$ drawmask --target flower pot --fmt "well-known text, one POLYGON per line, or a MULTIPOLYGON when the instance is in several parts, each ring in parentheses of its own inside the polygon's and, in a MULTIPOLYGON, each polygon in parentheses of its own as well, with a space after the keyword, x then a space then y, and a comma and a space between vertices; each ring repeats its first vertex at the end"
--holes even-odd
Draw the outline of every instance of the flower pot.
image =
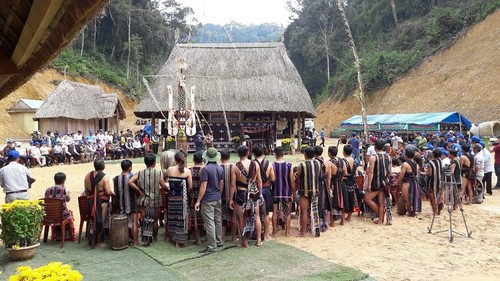
POLYGON ((283 151, 291 151, 291 144, 289 143, 283 143, 282 146, 283 151))
POLYGON ((37 249, 40 245, 40 243, 37 243, 37 244, 25 247, 21 247, 16 249, 12 248, 7 248, 8 252, 9 258, 14 261, 18 261, 32 259, 35 254, 37 249))

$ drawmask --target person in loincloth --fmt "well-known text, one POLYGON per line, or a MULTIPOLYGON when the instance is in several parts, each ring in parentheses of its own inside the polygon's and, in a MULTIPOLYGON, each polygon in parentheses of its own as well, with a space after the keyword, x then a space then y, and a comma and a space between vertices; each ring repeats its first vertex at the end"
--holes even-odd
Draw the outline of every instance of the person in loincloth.
POLYGON ((193 154, 193 159, 194 165, 190 168, 192 176, 192 189, 190 193, 189 205, 190 211, 190 220, 192 223, 191 227, 194 227, 194 233, 196 241, 195 244, 197 245, 201 245, 201 240, 199 232, 199 228, 203 228, 203 222, 201 217, 196 211, 194 206, 198 199, 200 188, 200 176, 204 165, 203 156, 202 158, 203 152, 199 151, 193 154))
POLYGON ((136 201, 136 196, 140 197, 144 195, 140 189, 133 189, 138 186, 129 185, 128 183, 130 179, 133 175, 132 170, 132 161, 126 159, 121 162, 122 173, 114 177, 113 180, 114 190, 115 196, 113 200, 117 200, 112 205, 117 207, 117 214, 126 214, 128 221, 128 227, 130 235, 132 238, 133 244, 134 246, 138 245, 138 221, 136 201))
POLYGON ((260 173, 262 181, 262 196, 264 200, 263 208, 260 211, 261 217, 263 217, 264 230, 264 234, 263 239, 265 241, 270 239, 269 235, 270 231, 270 225, 269 214, 273 207, 273 199, 272 195, 271 186, 272 182, 274 182, 275 178, 273 167, 267 159, 263 155, 263 148, 258 144, 253 147, 252 152, 254 156, 255 163, 259 164, 258 165, 258 169, 260 173))
POLYGON ((157 240, 158 228, 158 220, 160 215, 161 199, 160 188, 167 189, 167 186, 161 173, 161 171, 155 169, 156 161, 156 156, 148 152, 144 157, 144 164, 146 165, 146 169, 140 171, 131 177, 128 182, 131 187, 136 190, 140 190, 140 195, 137 199, 137 209, 143 220, 143 224, 141 230, 142 234, 142 238, 146 241, 146 245, 149 246, 153 240, 157 240))
POLYGON ((439 215, 442 208, 443 208, 442 197, 442 187, 441 189, 442 181, 442 171, 441 150, 436 148, 432 152, 429 157, 430 159, 427 171, 428 183, 426 191, 429 196, 430 202, 434 215, 439 215))
MULTIPOLYGON (((102 238, 104 223, 108 214, 108 209, 110 198, 113 194, 110 187, 109 178, 104 174, 105 162, 103 158, 97 158, 94 162, 94 171, 89 172, 85 177, 84 182, 85 191, 88 201, 89 218, 93 220, 91 232, 96 234, 96 247, 101 247, 105 246, 102 242, 102 238)), ((91 235, 87 235, 91 240, 91 235)))
POLYGON ((406 203, 406 209, 408 210, 409 216, 416 216, 416 212, 421 212, 421 202, 420 189, 418 185, 417 178, 417 174, 419 170, 418 164, 414 161, 415 155, 415 150, 412 148, 405 148, 405 156, 406 160, 403 164, 401 168, 401 172, 398 179, 398 182, 402 183, 402 189, 403 197, 406 203))
POLYGON ((222 240, 225 241, 225 237, 228 226, 231 229, 232 241, 236 241, 236 237, 237 227, 235 213, 229 206, 230 200, 229 198, 231 181, 231 171, 233 164, 229 162, 231 156, 229 150, 221 150, 221 166, 223 169, 223 180, 222 201, 222 211, 221 209, 222 217, 222 240))
MULTIPOLYGON (((45 194, 45 198, 55 198, 63 200, 63 219, 66 220, 69 218, 69 224, 65 229, 69 236, 65 237, 65 241, 75 241, 75 232, 73 212, 67 208, 67 202, 71 200, 70 194, 70 190, 65 185, 66 180, 66 176, 63 172, 59 172, 54 175, 54 186, 47 188, 45 194)), ((52 226, 51 230, 52 234, 51 240, 56 241, 62 239, 62 230, 61 226, 52 226)), ((66 235, 66 233, 63 234, 66 235)))
POLYGON ((352 213, 357 205, 357 199, 356 195, 357 191, 357 186, 354 178, 356 174, 357 167, 354 161, 356 161, 351 157, 352 151, 352 145, 345 145, 343 148, 343 153, 344 157, 341 162, 342 166, 342 185, 345 190, 346 197, 344 197, 344 212, 347 213, 346 221, 350 221, 352 213))
POLYGON ((314 159, 315 153, 313 147, 306 147, 304 153, 305 161, 301 162, 299 165, 295 176, 298 178, 299 183, 298 188, 298 192, 300 204, 300 231, 297 237, 305 237, 307 232, 309 215, 311 222, 311 231, 317 238, 320 234, 319 217, 317 210, 314 206, 317 202, 318 191, 320 187, 321 166, 320 162, 314 159))
POLYGON ((318 191, 318 210, 320 221, 320 227, 322 232, 327 230, 329 225, 328 218, 329 218, 328 213, 332 211, 331 204, 331 194, 330 190, 331 182, 331 161, 325 161, 322 156, 323 152, 323 146, 314 146, 315 155, 315 159, 320 163, 321 170, 320 179, 320 187, 318 191))
POLYGON ((251 235, 251 231, 257 233, 256 238, 256 246, 261 246, 262 244, 261 237, 260 204, 260 195, 262 191, 262 182, 257 164, 249 159, 248 160, 249 151, 248 146, 242 145, 237 149, 240 160, 231 168, 231 182, 229 198, 230 198, 230 208, 234 209, 237 217, 242 238, 242 242, 239 247, 248 248, 248 239, 251 235), (252 194, 250 198, 249 189, 249 180, 254 180, 257 184, 259 194, 252 194))
POLYGON ((343 172, 342 168, 343 166, 340 158, 337 156, 338 152, 338 148, 335 146, 330 146, 328 149, 329 160, 331 164, 330 166, 331 174, 331 187, 330 187, 332 194, 332 211, 330 227, 334 227, 334 221, 341 220, 340 224, 343 225, 345 217, 344 214, 344 199, 347 195, 345 189, 342 188, 342 178, 343 172))
POLYGON ((466 204, 468 205, 472 204, 473 192, 472 186, 475 179, 475 175, 474 158, 469 152, 471 146, 467 143, 462 146, 462 154, 459 161, 460 163, 462 179, 462 195, 466 196, 467 200, 466 204))
POLYGON ((385 188, 388 188, 390 180, 390 175, 392 162, 390 156, 383 151, 385 144, 385 140, 374 140, 375 153, 370 156, 368 160, 367 172, 368 178, 368 185, 365 191, 366 193, 364 199, 365 204, 367 205, 377 214, 378 218, 375 222, 377 224, 382 224, 385 210, 385 188), (377 203, 373 202, 376 197, 377 199, 377 203))
POLYGON ((285 231, 285 236, 290 235, 291 219, 291 203, 292 195, 295 191, 295 182, 292 167, 292 163, 286 162, 283 158, 284 153, 282 147, 276 147, 274 150, 274 154, 276 158, 272 165, 275 175, 275 179, 272 184, 273 200, 273 207, 272 222, 273 230, 271 236, 277 236, 278 230, 278 221, 282 221, 285 231))
MULTIPOLYGON (((454 202, 453 209, 456 209, 458 204, 461 197, 460 193, 462 189, 461 180, 461 169, 460 162, 458 156, 458 152, 455 150, 450 150, 449 154, 450 164, 450 168, 457 188, 454 192, 454 202)), ((441 199, 442 198, 438 198, 438 200, 441 199)), ((439 210, 438 208, 438 212, 439 214, 439 210)))

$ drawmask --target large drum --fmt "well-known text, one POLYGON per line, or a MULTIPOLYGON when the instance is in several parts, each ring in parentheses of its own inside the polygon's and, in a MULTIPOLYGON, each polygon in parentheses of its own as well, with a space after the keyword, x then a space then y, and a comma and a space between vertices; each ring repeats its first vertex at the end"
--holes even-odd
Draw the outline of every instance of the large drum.
POLYGON ((110 227, 110 246, 112 250, 119 250, 124 249, 128 247, 129 236, 128 225, 128 220, 127 215, 123 214, 116 214, 111 216, 110 227))

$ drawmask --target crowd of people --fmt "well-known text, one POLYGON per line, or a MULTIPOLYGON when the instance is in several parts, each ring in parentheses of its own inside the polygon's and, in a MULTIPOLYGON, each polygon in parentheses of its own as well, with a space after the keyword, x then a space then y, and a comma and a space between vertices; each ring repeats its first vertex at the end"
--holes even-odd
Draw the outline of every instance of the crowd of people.
MULTIPOLYGON (((193 166, 188 168, 185 153, 181 151, 164 151, 161 157, 162 169, 156 169, 156 155, 143 151, 145 168, 133 172, 132 162, 126 159, 121 162, 122 173, 111 180, 105 173, 105 154, 93 160, 95 170, 85 176, 85 191, 89 204, 90 215, 94 221, 91 226, 100 247, 107 225, 106 221, 110 213, 127 215, 131 243, 138 246, 140 237, 148 246, 157 239, 160 224, 165 224, 167 237, 180 248, 188 241, 190 232, 195 234, 196 244, 201 245, 199 230, 205 228, 207 241, 201 252, 212 253, 222 246, 229 231, 233 241, 239 240, 239 247, 248 247, 251 239, 257 247, 283 230, 285 236, 291 234, 291 214, 295 211, 298 216, 298 237, 319 236, 338 221, 341 225, 350 222, 353 212, 363 212, 378 224, 392 224, 392 207, 398 200, 402 202, 398 209, 399 215, 417 216, 422 210, 422 198, 428 198, 434 213, 439 214, 444 205, 449 203, 443 198, 445 174, 449 175, 456 189, 454 208, 458 202, 482 203, 486 194, 492 194, 491 176, 493 169, 490 152, 495 152, 494 168, 498 178, 500 170, 500 144, 494 141, 488 151, 479 137, 466 138, 453 132, 428 136, 424 133, 415 133, 413 140, 406 142, 395 132, 369 137, 367 145, 360 140, 357 133, 353 132, 347 144, 340 149, 336 146, 328 146, 328 159, 323 158, 323 145, 305 147, 304 160, 295 165, 284 160, 284 151, 279 146, 274 149, 274 161, 267 160, 261 145, 242 145, 237 148, 238 160, 231 164, 229 151, 207 146, 193 154, 193 166), (484 188, 477 188, 477 182, 484 183, 484 188)), ((20 164, 20 155, 15 149, 7 153, 10 164, 0 170, 0 182, 6 193, 6 203, 16 199, 26 199, 27 186, 14 187, 7 181, 14 181, 7 170, 16 168, 24 173, 17 181, 25 183, 29 170, 20 164)), ((65 174, 57 173, 54 178, 55 186, 48 189, 46 194, 70 200, 64 189, 65 174)), ((495 188, 500 188, 498 181, 495 188)))
POLYGON ((148 152, 158 153, 159 135, 155 132, 151 137, 146 131, 140 130, 134 133, 130 130, 122 131, 115 133, 99 129, 96 133, 91 129, 85 136, 80 129, 77 133, 63 134, 56 131, 53 132, 49 131, 43 136, 38 130, 34 132, 31 139, 27 145, 19 141, 7 140, 7 143, 2 152, 3 156, 0 160, 0 166, 3 166, 7 161, 7 156, 11 150, 15 150, 19 153, 20 163, 29 168, 37 166, 43 167, 47 166, 68 164, 85 163, 91 162, 98 157, 110 160, 114 160, 141 157, 148 152))

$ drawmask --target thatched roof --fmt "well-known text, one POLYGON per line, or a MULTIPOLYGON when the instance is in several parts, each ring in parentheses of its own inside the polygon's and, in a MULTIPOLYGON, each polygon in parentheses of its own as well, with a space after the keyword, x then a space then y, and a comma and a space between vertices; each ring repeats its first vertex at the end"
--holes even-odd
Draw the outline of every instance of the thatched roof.
POLYGON ((6 1, 0 0, 0 100, 25 82, 35 73, 55 58, 64 47, 68 45, 74 37, 88 21, 92 19, 104 6, 109 0, 75 0, 71 1, 49 0, 36 1, 28 0, 6 1))
POLYGON ((50 118, 66 118, 83 120, 105 118, 110 118, 117 112, 121 120, 125 119, 126 115, 124 110, 120 102, 117 94, 113 93, 106 93, 98 86, 78 83, 65 80, 60 83, 56 89, 36 112, 33 118, 34 120, 50 118))
POLYGON ((134 115, 144 118, 149 118, 153 113, 160 118, 158 105, 162 111, 167 111, 168 103, 167 85, 173 85, 175 97, 177 93, 178 75, 177 62, 182 58, 187 60, 186 81, 186 88, 189 93, 190 86, 196 86, 195 97, 196 110, 207 112, 220 112, 224 109, 228 112, 264 112, 287 113, 304 113, 306 117, 312 117, 316 114, 310 97, 296 69, 287 54, 284 44, 280 43, 259 43, 257 44, 180 44, 175 46, 167 61, 159 72, 155 80, 150 83, 155 100, 147 93, 136 109, 134 115))

